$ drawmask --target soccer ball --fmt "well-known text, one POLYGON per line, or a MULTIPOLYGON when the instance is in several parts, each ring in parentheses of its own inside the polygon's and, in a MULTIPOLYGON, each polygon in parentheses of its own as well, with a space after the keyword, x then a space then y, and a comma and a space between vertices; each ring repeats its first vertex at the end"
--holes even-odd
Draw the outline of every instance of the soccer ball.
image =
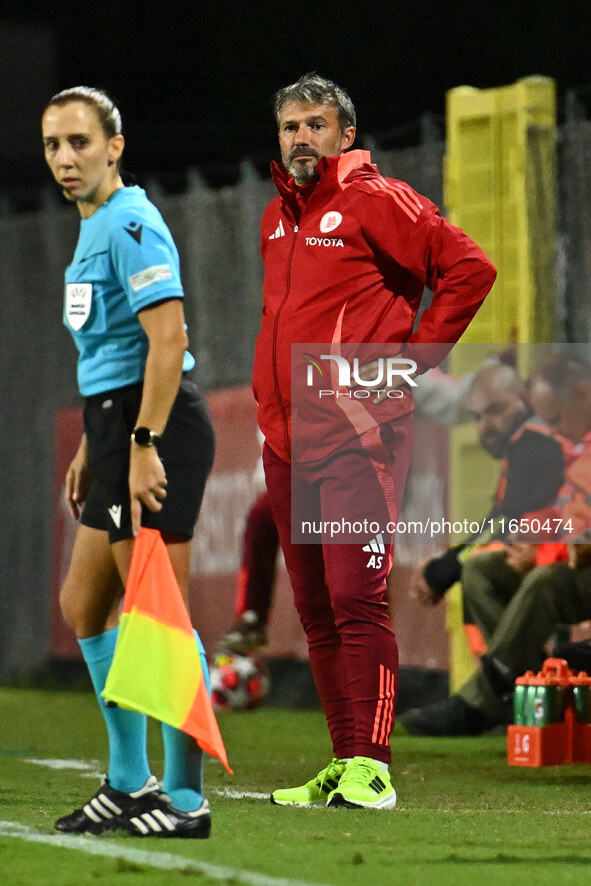
POLYGON ((262 659, 252 655, 242 655, 227 651, 222 651, 214 657, 210 670, 212 703, 215 709, 225 711, 248 710, 258 707, 269 690, 269 680, 268 671, 262 659))

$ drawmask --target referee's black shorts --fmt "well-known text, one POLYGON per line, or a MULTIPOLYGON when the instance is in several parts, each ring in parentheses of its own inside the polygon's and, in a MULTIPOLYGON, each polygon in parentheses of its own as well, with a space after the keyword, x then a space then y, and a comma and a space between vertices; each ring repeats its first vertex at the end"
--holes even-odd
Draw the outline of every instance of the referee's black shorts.
MULTIPOLYGON (((132 537, 128 476, 129 472, 130 435, 136 424, 142 396, 142 383, 87 397, 84 410, 84 427, 88 443, 89 461, 92 478, 80 522, 89 527, 107 531, 111 543, 132 537)), ((214 450, 214 432, 205 400, 191 380, 183 378, 159 447, 159 454, 165 469, 167 481, 167 495, 161 511, 156 514, 142 506, 142 525, 159 531, 192 537, 204 493, 205 483, 213 462, 214 450)))

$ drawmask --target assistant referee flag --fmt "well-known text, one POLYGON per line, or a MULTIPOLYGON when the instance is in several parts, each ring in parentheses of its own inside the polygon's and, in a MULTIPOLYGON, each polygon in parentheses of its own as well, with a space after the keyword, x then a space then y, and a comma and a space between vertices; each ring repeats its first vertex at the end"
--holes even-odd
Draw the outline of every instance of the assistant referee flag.
POLYGON ((193 628, 172 568, 166 547, 158 531, 143 527, 134 542, 132 558, 124 599, 115 653, 103 693, 104 698, 120 706, 141 712, 180 729, 194 737, 203 750, 219 758, 227 770, 231 772, 209 695, 193 628))

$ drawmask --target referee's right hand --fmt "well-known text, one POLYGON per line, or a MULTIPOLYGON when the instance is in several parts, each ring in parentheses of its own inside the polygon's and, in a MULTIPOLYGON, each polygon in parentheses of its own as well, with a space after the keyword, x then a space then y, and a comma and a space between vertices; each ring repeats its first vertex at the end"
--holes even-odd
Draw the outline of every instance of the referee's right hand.
POLYGON ((131 446, 130 461, 129 483, 132 529, 134 538, 139 535, 141 526, 141 509, 143 505, 153 512, 158 512, 164 507, 162 503, 167 494, 166 489, 167 481, 163 465, 159 457, 157 448, 153 446, 139 446, 132 442, 131 446))

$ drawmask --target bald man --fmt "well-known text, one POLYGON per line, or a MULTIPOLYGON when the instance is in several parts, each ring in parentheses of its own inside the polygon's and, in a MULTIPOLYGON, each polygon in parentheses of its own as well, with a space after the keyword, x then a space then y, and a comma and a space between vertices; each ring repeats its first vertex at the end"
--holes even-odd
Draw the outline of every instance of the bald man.
MULTIPOLYGON (((513 367, 501 363, 484 367, 475 377, 469 390, 466 405, 475 422, 480 443, 493 458, 503 460, 492 509, 483 522, 486 527, 485 534, 470 537, 464 544, 453 547, 440 556, 431 558, 418 569, 414 581, 413 592, 424 605, 436 605, 452 585, 461 580, 463 567, 459 557, 466 546, 487 543, 493 538, 501 540, 507 532, 509 521, 552 504, 563 481, 564 461, 560 444, 551 434, 548 425, 534 415, 526 399, 526 385, 513 367), (499 531, 491 532, 490 527, 495 519, 499 531)), ((503 570, 500 578, 505 585, 517 586, 516 576, 503 570)))
MULTIPOLYGON (((488 652, 476 674, 453 697, 427 707, 412 709, 398 718, 411 733, 423 735, 477 735, 507 721, 509 711, 505 698, 515 676, 521 673, 522 659, 509 656, 513 665, 508 669, 495 657, 497 630, 505 621, 504 615, 514 597, 531 574, 538 573, 535 545, 511 545, 508 549, 475 555, 462 562, 459 555, 466 547, 489 541, 490 537, 476 536, 421 565, 415 578, 414 593, 426 605, 435 605, 456 581, 461 581, 465 604, 488 644, 488 652)), ((551 434, 548 423, 535 416, 526 400, 525 383, 512 367, 500 364, 486 367, 474 378, 466 403, 475 422, 481 444, 494 458, 503 460, 493 508, 489 515, 507 530, 509 521, 553 504, 563 483, 564 475, 564 459, 561 445, 551 434)), ((530 646, 524 651, 524 661, 537 662, 542 650, 544 639, 533 654, 530 646)), ((501 530, 495 537, 500 540, 504 534, 501 530)))
MULTIPOLYGON (((538 670, 545 656, 544 645, 558 624, 575 624, 591 618, 591 563, 588 544, 571 544, 571 564, 557 562, 552 565, 538 566, 526 572, 505 607, 500 609, 496 625, 488 639, 488 649, 475 673, 459 691, 444 702, 409 711, 400 719, 411 733, 424 735, 479 735, 503 719, 503 699, 511 690, 515 677, 529 669, 538 670)), ((539 416, 562 439, 565 464, 564 479, 552 508, 547 511, 573 523, 573 534, 562 534, 562 541, 588 542, 591 519, 591 366, 580 360, 564 355, 555 355, 542 363, 533 374, 530 387, 530 401, 539 416)), ((467 561, 462 576, 463 586, 479 584, 484 595, 486 581, 491 582, 483 567, 490 555, 481 555, 467 561)), ((558 543, 547 547, 559 548, 558 543)))

